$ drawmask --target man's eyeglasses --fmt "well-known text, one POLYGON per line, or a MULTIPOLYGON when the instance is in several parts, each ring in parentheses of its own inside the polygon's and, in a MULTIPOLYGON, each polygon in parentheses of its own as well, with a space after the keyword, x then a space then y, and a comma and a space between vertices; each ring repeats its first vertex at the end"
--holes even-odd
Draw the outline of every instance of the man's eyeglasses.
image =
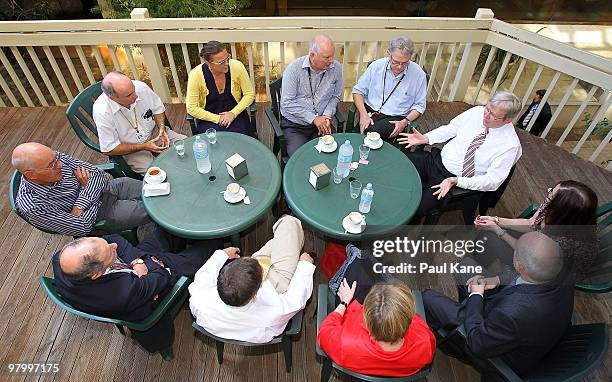
POLYGON ((54 152, 54 160, 46 167, 43 169, 47 169, 52 170, 56 168, 59 161, 59 154, 56 150, 56 152, 54 152))
POLYGON ((231 54, 228 54, 228 55, 224 60, 216 62, 210 62, 211 64, 216 65, 222 65, 228 63, 231 58, 232 58, 231 54))
POLYGON ((485 111, 491 116, 493 120, 503 120, 507 117, 505 116, 501 117, 497 117, 491 110, 488 106, 485 106, 485 111))
POLYGON ((410 60, 406 61, 398 61, 394 59, 390 54, 389 56, 390 60, 390 64, 394 66, 398 66, 402 67, 407 66, 410 62, 410 60))

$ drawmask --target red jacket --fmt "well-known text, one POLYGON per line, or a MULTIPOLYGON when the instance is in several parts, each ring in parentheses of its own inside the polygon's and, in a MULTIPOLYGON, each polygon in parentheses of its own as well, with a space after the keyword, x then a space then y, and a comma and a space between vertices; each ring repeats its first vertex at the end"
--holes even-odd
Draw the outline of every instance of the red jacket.
POLYGON ((336 312, 330 313, 323 322, 318 333, 318 341, 320 346, 335 363, 350 370, 369 375, 390 376, 406 376, 414 374, 432 362, 436 349, 435 338, 425 321, 416 313, 404 336, 404 343, 399 350, 392 352, 386 352, 372 339, 364 321, 363 306, 355 300, 348 307, 343 316, 336 312))

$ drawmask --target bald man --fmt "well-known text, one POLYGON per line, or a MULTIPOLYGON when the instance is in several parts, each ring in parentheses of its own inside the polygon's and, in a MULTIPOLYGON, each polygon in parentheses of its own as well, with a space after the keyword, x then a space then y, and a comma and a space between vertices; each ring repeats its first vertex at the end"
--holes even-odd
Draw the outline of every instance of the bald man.
POLYGON ((15 202, 18 213, 36 227, 64 235, 80 237, 90 234, 94 224, 101 220, 108 220, 113 227, 119 230, 129 229, 151 222, 140 199, 141 195, 142 182, 131 178, 121 178, 109 180, 103 172, 92 165, 35 142, 22 143, 14 149, 12 155, 12 166, 23 174, 15 202))
MULTIPOLYGON (((535 368, 541 360, 554 346, 563 335, 570 324, 573 307, 573 285, 564 282, 562 268, 563 264, 558 244, 541 232, 530 232, 521 236, 516 244, 514 255, 514 274, 510 277, 504 276, 486 277, 482 275, 473 276, 463 285, 458 285, 460 303, 432 290, 423 291, 423 297, 428 325, 435 330, 440 328, 451 329, 463 324, 466 332, 466 339, 458 336, 445 344, 443 351, 460 358, 483 358, 500 357, 521 377, 535 368)), ((486 363, 478 363, 474 366, 486 374, 492 372, 486 363)))
POLYGON ((187 137, 165 128, 164 106, 160 98, 144 83, 140 81, 133 81, 118 70, 107 74, 102 81, 102 93, 95 102, 93 106, 93 118, 96 125, 101 151, 110 156, 123 156, 132 170, 143 175, 154 159, 153 155, 163 152, 175 140, 187 137))
POLYGON ((335 131, 333 117, 336 112, 336 107, 341 98, 343 89, 343 77, 342 66, 338 61, 334 60, 335 48, 331 39, 325 35, 316 35, 310 43, 309 54, 296 59, 288 65, 283 74, 280 108, 281 119, 280 125, 283 130, 287 145, 287 150, 289 157, 302 145, 308 141, 320 135, 330 134, 335 131))
MULTIPOLYGON (((220 249, 223 244, 221 240, 193 241, 188 248, 186 240, 171 235, 158 228, 134 247, 119 235, 110 235, 99 238, 89 237, 74 240, 66 245, 53 256, 52 262, 55 282, 63 299, 80 310, 92 314, 134 322, 142 321, 151 314, 180 276, 187 276, 193 278, 197 270, 203 265, 216 249, 220 249)), ((171 346, 173 331, 171 320, 163 320, 148 332, 133 333, 135 338, 149 351, 156 351, 171 346)))

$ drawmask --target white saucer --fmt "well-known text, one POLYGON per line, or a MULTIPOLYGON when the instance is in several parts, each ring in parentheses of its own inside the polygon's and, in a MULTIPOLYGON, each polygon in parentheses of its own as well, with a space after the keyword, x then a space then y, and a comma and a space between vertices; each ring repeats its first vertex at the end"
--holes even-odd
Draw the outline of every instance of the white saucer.
POLYGON ((321 151, 325 153, 330 153, 334 152, 337 148, 338 145, 336 141, 330 146, 328 146, 319 141, 319 142, 317 145, 317 146, 320 150, 321 151))
POLYGON ((373 144, 366 136, 364 139, 364 144, 372 149, 377 149, 383 146, 384 142, 382 139, 379 139, 379 143, 377 144, 373 144))
POLYGON ((233 203, 231 204, 237 203, 241 201, 245 198, 246 194, 246 190, 243 188, 241 186, 238 194, 236 197, 232 198, 229 197, 226 190, 223 194, 224 198, 228 203, 233 203))
POLYGON ((146 183, 151 184, 158 184, 163 183, 166 179, 167 174, 166 173, 165 171, 158 167, 151 167, 157 169, 160 171, 161 179, 159 180, 152 180, 148 172, 151 169, 148 169, 143 179, 146 183))
POLYGON ((365 229, 366 225, 365 217, 361 224, 358 228, 351 223, 350 224, 349 217, 347 216, 343 219, 342 224, 343 228, 349 233, 354 234, 358 234, 362 233, 365 229))

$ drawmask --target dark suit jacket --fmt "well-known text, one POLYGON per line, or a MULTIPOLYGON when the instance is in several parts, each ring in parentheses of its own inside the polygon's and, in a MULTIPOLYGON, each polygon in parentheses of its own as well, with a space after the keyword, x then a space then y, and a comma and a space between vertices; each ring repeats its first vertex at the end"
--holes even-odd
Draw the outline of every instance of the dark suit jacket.
MULTIPOLYGON (((550 120, 552 115, 550 107, 548 103, 545 103, 540 113, 534 123, 530 132, 535 135, 538 136, 543 132, 546 126, 550 120)), ((522 129, 524 129, 523 125, 523 121, 527 115, 530 109, 536 102, 532 102, 525 112, 518 121, 516 126, 522 129)))
POLYGON ((103 238, 109 243, 118 243, 117 251, 118 255, 124 262, 129 263, 137 258, 142 258, 149 270, 147 275, 141 278, 131 273, 117 272, 104 275, 95 280, 88 280, 73 281, 66 277, 61 270, 59 262, 59 253, 54 254, 52 261, 55 281, 61 295, 64 300, 78 309, 92 314, 134 322, 138 322, 143 320, 152 313, 158 303, 163 297, 164 292, 168 291, 173 283, 172 277, 167 270, 160 267, 150 259, 146 253, 130 244, 122 237, 118 235, 108 235, 103 238), (158 299, 153 300, 156 295, 160 295, 158 299))
POLYGON ((566 283, 554 284, 522 284, 504 287, 494 293, 486 293, 484 299, 478 295, 472 295, 467 299, 464 323, 469 348, 477 357, 488 358, 500 356, 520 376, 533 369, 544 356, 551 350, 567 329, 570 323, 573 306, 573 286, 566 283))

